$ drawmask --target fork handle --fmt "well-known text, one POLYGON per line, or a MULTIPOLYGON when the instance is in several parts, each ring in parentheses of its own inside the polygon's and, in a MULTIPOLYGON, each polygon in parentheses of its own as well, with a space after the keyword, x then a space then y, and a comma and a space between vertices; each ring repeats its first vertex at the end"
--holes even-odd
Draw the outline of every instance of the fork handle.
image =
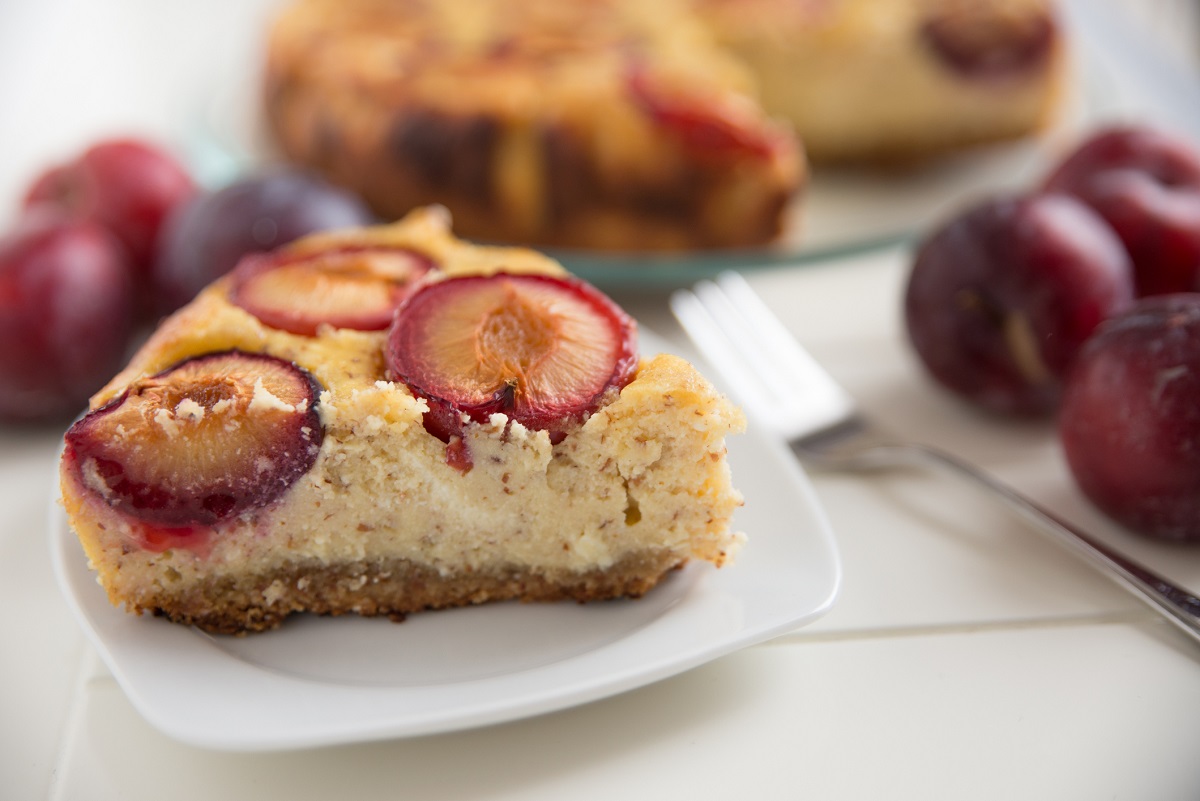
POLYGON ((948 453, 924 445, 912 445, 909 454, 921 457, 924 461, 977 484, 994 493, 1027 522, 1059 544, 1071 550, 1096 569, 1116 582, 1145 603, 1159 612, 1194 640, 1200 641, 1200 599, 1147 568, 1107 547, 988 474, 948 453))

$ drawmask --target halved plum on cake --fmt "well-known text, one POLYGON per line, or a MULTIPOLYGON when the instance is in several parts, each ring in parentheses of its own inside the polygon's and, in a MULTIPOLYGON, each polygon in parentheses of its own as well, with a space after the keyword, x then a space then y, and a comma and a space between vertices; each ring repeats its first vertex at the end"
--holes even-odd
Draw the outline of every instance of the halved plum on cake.
POLYGON ((590 600, 639 596, 691 559, 724 565, 745 539, 729 527, 739 500, 725 461, 725 436, 742 428, 742 416, 683 360, 666 355, 638 361, 635 324, 614 302, 540 254, 524 249, 475 247, 452 237, 445 214, 428 208, 390 226, 316 235, 244 264, 163 323, 125 369, 92 399, 92 410, 68 432, 60 476, 67 515, 112 602, 215 632, 242 633, 273 628, 293 613, 388 615, 501 600, 590 600))
POLYGON ((316 409, 317 384, 306 371, 268 355, 229 351, 191 358, 166 371, 134 382, 118 397, 83 418, 67 431, 64 459, 78 472, 83 483, 112 507, 129 516, 158 527, 208 526, 268 503, 287 490, 315 462, 324 433, 316 409))
POLYGON ((241 261, 233 276, 229 300, 272 327, 298 334, 315 335, 319 324, 361 330, 380 330, 388 327, 398 304, 432 265, 428 258, 411 250, 379 247, 347 247, 310 254, 253 256, 241 261))
POLYGON ((498 274, 489 276, 468 276, 430 283, 401 304, 389 334, 387 356, 390 371, 431 406, 424 423, 429 432, 446 441, 462 435, 464 425, 486 422, 494 414, 502 414, 530 429, 548 431, 552 442, 558 442, 601 404, 609 391, 619 391, 632 377, 637 365, 636 330, 632 319, 603 294, 579 280, 556 276, 498 274))

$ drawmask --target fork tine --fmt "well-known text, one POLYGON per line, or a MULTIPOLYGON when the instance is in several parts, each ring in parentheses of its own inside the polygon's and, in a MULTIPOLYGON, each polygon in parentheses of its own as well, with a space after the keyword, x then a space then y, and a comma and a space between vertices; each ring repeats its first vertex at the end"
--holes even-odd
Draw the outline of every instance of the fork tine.
POLYGON ((728 380, 734 393, 753 416, 786 435, 794 435, 843 418, 854 408, 853 400, 806 352, 739 274, 729 272, 719 275, 715 282, 703 281, 696 285, 693 292, 679 290, 671 297, 671 308, 699 349, 728 380))
POLYGON ((706 282, 696 286, 695 293, 706 306, 723 332, 736 349, 739 361, 753 374, 762 391, 767 392, 775 405, 786 405, 790 400, 788 381, 781 373, 779 362, 771 362, 770 349, 761 337, 753 322, 725 291, 722 285, 711 282, 706 282))
POLYGON ((670 298, 670 307, 682 326, 700 351, 725 379, 731 390, 754 417, 761 420, 770 420, 776 413, 772 390, 762 382, 757 372, 748 366, 742 355, 747 348, 733 340, 726 330, 727 321, 733 317, 720 301, 720 290, 713 283, 704 281, 697 284, 694 291, 682 289, 675 291, 670 298))
POLYGON ((807 403, 820 403, 825 405, 853 407, 854 401, 798 342, 795 337, 766 305, 741 274, 727 270, 717 277, 717 283, 724 292, 730 306, 736 308, 743 324, 753 331, 755 341, 761 349, 757 364, 765 364, 768 372, 776 381, 777 390, 784 401, 793 404, 802 399, 807 403))

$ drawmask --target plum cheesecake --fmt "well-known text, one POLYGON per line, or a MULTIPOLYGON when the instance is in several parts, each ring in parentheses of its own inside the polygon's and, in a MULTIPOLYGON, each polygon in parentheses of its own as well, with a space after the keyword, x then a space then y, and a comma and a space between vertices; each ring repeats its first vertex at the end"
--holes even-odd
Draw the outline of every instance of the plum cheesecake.
POLYGON ((667 354, 638 358, 635 324, 612 300, 532 249, 475 246, 453 237, 443 209, 420 209, 394 225, 314 235, 267 254, 253 255, 161 324, 124 370, 92 398, 90 410, 66 432, 60 489, 69 520, 112 603, 222 634, 272 629, 293 613, 388 615, 495 601, 592 600, 640 596, 692 558, 723 566, 745 540, 730 524, 742 496, 731 486, 724 439, 744 426, 743 416, 686 361, 667 354))
POLYGON ((1024 137, 1049 126, 1062 104, 1066 53, 1054 0, 694 0, 697 12, 722 46, 753 73, 762 106, 793 124, 812 163, 910 163, 972 146, 1024 137))
POLYGON ((469 238, 546 246, 641 250, 759 246, 781 234, 785 210, 805 180, 805 161, 791 129, 771 119, 752 99, 752 77, 719 46, 679 0, 497 1, 298 0, 283 11, 272 28, 267 57, 265 103, 268 125, 285 156, 359 192, 383 218, 394 219, 419 204, 440 203, 452 210, 457 231, 469 238))
POLYGON ((264 105, 269 129, 284 155, 358 192, 386 219, 430 201, 448 205, 462 234, 493 241, 612 250, 671 250, 765 245, 797 220, 809 162, 865 164, 918 161, 975 145, 1026 137, 1048 126, 1061 105, 1066 55, 1054 0, 529 0, 518 4, 491 0, 293 0, 275 20, 268 43, 264 105))

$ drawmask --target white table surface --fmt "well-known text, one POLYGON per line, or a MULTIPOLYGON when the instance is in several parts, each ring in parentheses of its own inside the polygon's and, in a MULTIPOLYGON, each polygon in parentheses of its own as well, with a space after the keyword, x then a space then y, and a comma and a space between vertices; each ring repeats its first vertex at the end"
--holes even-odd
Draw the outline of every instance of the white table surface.
MULTIPOLYGON (((804 798, 837 799, 1200 799, 1195 743, 1200 739, 1200 649, 1108 582, 1029 531, 988 498, 933 474, 895 473, 872 477, 813 474, 813 483, 837 533, 845 573, 842 593, 832 612, 806 628, 639 690, 574 709, 475 731, 290 753, 236 754, 202 750, 173 741, 144 722, 82 636, 53 579, 46 539, 58 430, 0 429, 0 740, 0 799, 377 799, 804 798)), ((249 49, 265 4, 58 1, 0 6, 0 215, 9 220, 20 187, 47 162, 105 133, 131 131, 182 143, 196 102, 222 65, 249 49)), ((982 417, 932 388, 921 376, 901 336, 897 307, 910 254, 898 248, 826 264, 752 273, 751 281, 790 328, 874 414, 898 429, 971 458, 1066 517, 1180 582, 1200 589, 1200 551, 1143 542, 1103 520, 1070 485, 1050 424, 1006 423, 982 417)), ((615 293, 648 327, 677 340, 661 294, 615 293)))

